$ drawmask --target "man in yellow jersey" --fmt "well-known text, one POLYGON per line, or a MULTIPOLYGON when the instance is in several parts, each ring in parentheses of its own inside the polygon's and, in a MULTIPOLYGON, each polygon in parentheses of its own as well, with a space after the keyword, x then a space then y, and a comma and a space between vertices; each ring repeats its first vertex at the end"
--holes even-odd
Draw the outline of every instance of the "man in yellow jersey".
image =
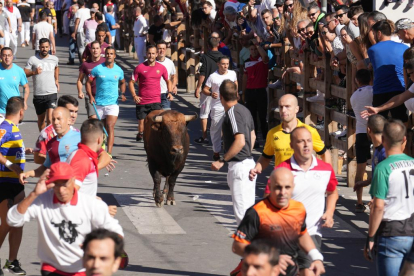
MULTIPOLYGON (((0 223, 0 248, 2 245, 8 233, 9 235, 9 256, 5 263, 3 269, 11 273, 19 275, 26 275, 26 273, 21 267, 20 262, 16 259, 22 238, 22 227, 10 227, 6 221, 8 211, 13 205, 17 204, 24 199, 25 195, 23 185, 19 183, 19 175, 23 172, 25 164, 25 149, 22 137, 19 129, 17 125, 23 120, 25 103, 23 98, 19 97, 11 97, 7 103, 5 120, 0 125, 0 223)), ((3 275, 3 272, 0 265, 0 275, 3 275)))
POLYGON ((298 102, 295 96, 290 94, 286 94, 279 99, 279 112, 282 123, 268 131, 264 148, 262 155, 258 160, 255 167, 251 169, 249 175, 250 179, 254 179, 259 174, 268 167, 274 155, 275 158, 275 166, 277 166, 284 161, 288 159, 292 156, 294 151, 290 146, 290 133, 297 127, 305 127, 310 131, 313 143, 313 148, 318 155, 321 155, 322 160, 328 163, 331 163, 331 158, 330 151, 326 149, 325 145, 316 129, 300 121, 296 116, 299 110, 298 102))

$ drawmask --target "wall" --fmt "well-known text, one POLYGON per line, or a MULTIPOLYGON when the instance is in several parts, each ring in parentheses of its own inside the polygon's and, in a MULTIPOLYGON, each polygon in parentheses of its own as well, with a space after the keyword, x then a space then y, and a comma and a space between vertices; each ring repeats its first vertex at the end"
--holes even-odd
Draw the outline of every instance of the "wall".
MULTIPOLYGON (((395 22, 400 19, 403 18, 413 18, 414 12, 414 6, 413 8, 409 8, 407 7, 408 3, 412 3, 414 1, 412 0, 406 0, 402 3, 401 4, 393 3, 389 3, 388 6, 383 5, 384 1, 380 0, 375 0, 374 3, 374 9, 383 13, 386 14, 387 18, 392 20, 395 22)), ((368 0, 362 0, 365 1, 370 1, 368 0)))

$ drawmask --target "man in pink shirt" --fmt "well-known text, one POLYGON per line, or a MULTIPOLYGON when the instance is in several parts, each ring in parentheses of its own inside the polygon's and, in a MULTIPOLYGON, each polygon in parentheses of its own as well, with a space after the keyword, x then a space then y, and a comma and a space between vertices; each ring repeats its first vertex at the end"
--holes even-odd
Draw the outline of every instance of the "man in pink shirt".
POLYGON ((156 62, 157 52, 156 46, 151 45, 147 47, 146 56, 148 60, 136 67, 129 83, 129 89, 136 104, 136 116, 138 120, 138 133, 136 139, 137 141, 141 141, 143 137, 144 125, 144 119, 151 111, 162 109, 161 102, 161 87, 160 82, 162 77, 167 84, 168 89, 168 93, 171 92, 171 83, 168 77, 168 71, 161 63, 156 62), (137 81, 139 84, 139 95, 136 94, 134 85, 137 81))

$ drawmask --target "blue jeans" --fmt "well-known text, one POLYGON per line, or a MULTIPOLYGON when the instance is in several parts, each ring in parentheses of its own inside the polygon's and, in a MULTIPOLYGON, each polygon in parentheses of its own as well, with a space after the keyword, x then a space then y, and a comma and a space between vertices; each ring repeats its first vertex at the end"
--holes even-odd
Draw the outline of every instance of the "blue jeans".
POLYGON ((161 101, 162 109, 166 110, 170 110, 171 108, 171 102, 167 97, 167 93, 162 93, 161 96, 161 101))
POLYGON ((74 62, 76 53, 77 51, 77 47, 76 40, 75 40, 71 37, 70 36, 69 43, 69 62, 74 62))
POLYGON ((411 249, 413 245, 414 237, 406 236, 401 236, 387 237, 379 236, 377 240, 377 252, 376 261, 377 275, 382 276, 398 276, 399 272, 403 265, 406 257, 410 254, 411 249))

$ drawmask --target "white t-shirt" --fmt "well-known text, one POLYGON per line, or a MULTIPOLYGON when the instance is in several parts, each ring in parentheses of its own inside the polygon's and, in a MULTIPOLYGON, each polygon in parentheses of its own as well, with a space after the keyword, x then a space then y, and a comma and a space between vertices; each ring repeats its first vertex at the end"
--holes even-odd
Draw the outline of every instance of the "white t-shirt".
MULTIPOLYGON (((176 69, 174 64, 173 61, 166 57, 163 62, 157 60, 157 62, 161 64, 167 69, 168 75, 168 79, 171 79, 171 76, 176 74, 176 69)), ((168 89, 167 84, 163 78, 162 77, 160 81, 161 89, 161 94, 169 92, 168 91, 168 89)))
MULTIPOLYGON (((5 7, 3 7, 3 12, 5 11, 8 15, 10 19, 12 29, 14 32, 17 31, 18 24, 17 20, 22 17, 21 16, 19 9, 15 6, 13 6, 13 12, 9 12, 9 10, 5 7)), ((8 24, 8 21, 6 19, 6 24, 8 24)), ((7 28, 8 30, 8 25, 7 26, 6 30, 7 28)))
MULTIPOLYGON (((306 224, 309 235, 317 235, 322 236, 321 231, 321 217, 323 216, 325 208, 325 193, 328 191, 334 191, 338 183, 331 165, 320 160, 319 160, 314 156, 312 156, 312 164, 306 173, 297 163, 293 156, 286 162, 291 165, 286 167, 294 174, 294 181, 295 185, 292 196, 293 199, 302 203, 305 207, 307 215, 306 218, 306 224)), ((284 168, 286 163, 282 163, 284 168)))
MULTIPOLYGON (((406 107, 409 111, 414 112, 414 98, 412 98, 408 100, 404 103, 406 107)), ((409 87, 408 91, 414 94, 414 84, 413 84, 409 87)))
POLYGON ((90 17, 90 9, 88 8, 82 8, 78 10, 75 15, 75 21, 78 17, 80 19, 78 27, 77 32, 83 32, 83 28, 85 20, 89 19, 90 17))
POLYGON ((133 28, 134 36, 137 36, 141 38, 142 39, 146 39, 146 37, 144 36, 140 37, 143 33, 148 31, 148 25, 147 21, 143 15, 141 15, 137 17, 137 20, 135 20, 133 28))
POLYGON ((361 112, 365 110, 366 110, 365 106, 372 106, 373 94, 373 90, 372 86, 365 86, 357 89, 352 95, 350 99, 351 105, 356 117, 356 134, 363 133, 367 133, 367 119, 361 117, 361 112))
MULTIPOLYGON (((209 76, 205 84, 205 86, 210 87, 210 91, 213 92, 219 93, 219 89, 223 81, 228 79, 234 82, 237 81, 237 76, 236 72, 232 70, 228 70, 227 74, 219 75, 218 70, 209 76)), ((219 96, 217 99, 212 99, 212 109, 224 109, 224 108, 221 103, 220 98, 219 96)))
POLYGON ((215 10, 211 10, 210 14, 209 15, 209 19, 213 22, 216 16, 217 12, 215 10))
POLYGON ((35 49, 38 50, 39 50, 39 41, 41 38, 45 38, 50 39, 50 33, 53 33, 53 26, 46 21, 42 21, 34 25, 33 31, 36 35, 35 49))
POLYGON ((117 220, 111 217, 108 211, 108 205, 94 196, 90 196, 83 193, 75 192, 74 196, 70 202, 66 204, 59 203, 52 189, 37 197, 33 203, 28 207, 27 212, 23 215, 18 212, 16 204, 9 210, 7 218, 8 224, 14 227, 20 227, 31 220, 36 218, 39 228, 38 247, 38 255, 42 263, 46 263, 59 270, 69 273, 84 271, 82 262, 83 252, 81 245, 84 241, 86 235, 96 228, 103 228, 112 231, 124 237, 122 228, 117 220))
POLYGON ((260 5, 258 9, 258 16, 260 16, 262 11, 266 9, 270 10, 271 11, 277 7, 275 7, 276 1, 277 0, 262 0, 260 5))

